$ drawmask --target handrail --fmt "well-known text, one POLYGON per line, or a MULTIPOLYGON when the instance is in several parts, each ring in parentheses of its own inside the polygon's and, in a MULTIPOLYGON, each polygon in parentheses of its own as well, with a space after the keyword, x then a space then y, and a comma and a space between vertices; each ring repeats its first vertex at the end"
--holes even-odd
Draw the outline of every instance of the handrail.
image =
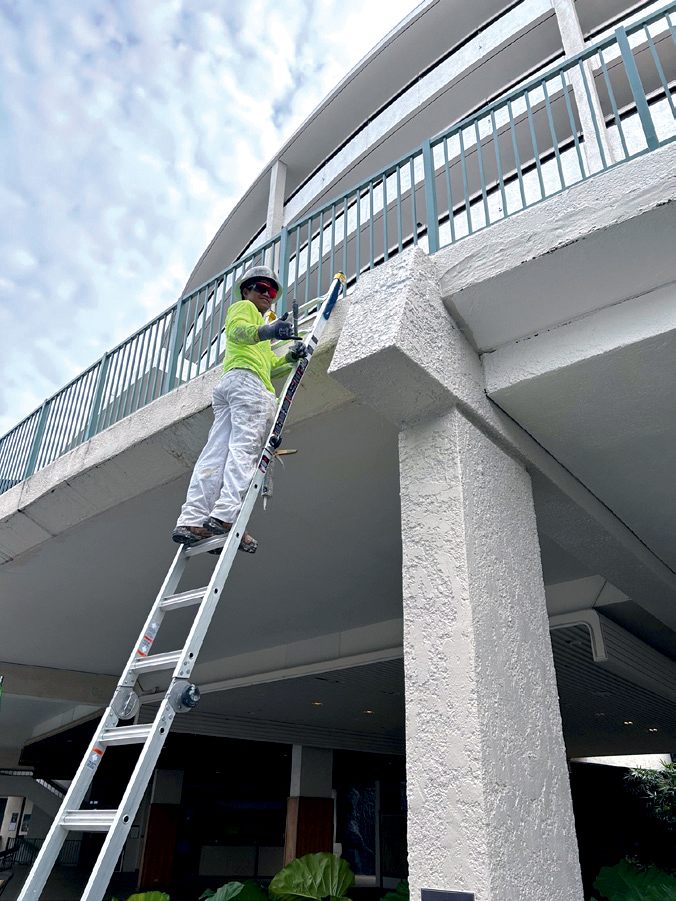
POLYGON ((536 75, 412 150, 328 203, 283 228, 279 234, 255 248, 188 293, 81 373, 0 439, 0 494, 8 490, 73 448, 166 393, 214 367, 222 356, 224 320, 237 277, 249 266, 264 263, 277 269, 285 286, 281 313, 296 299, 306 315, 312 315, 312 299, 324 293, 334 269, 341 269, 353 285, 361 274, 415 243, 432 253, 615 166, 676 139, 675 71, 668 71, 676 39, 673 2, 536 75), (597 91, 601 101, 601 120, 591 99, 597 91))

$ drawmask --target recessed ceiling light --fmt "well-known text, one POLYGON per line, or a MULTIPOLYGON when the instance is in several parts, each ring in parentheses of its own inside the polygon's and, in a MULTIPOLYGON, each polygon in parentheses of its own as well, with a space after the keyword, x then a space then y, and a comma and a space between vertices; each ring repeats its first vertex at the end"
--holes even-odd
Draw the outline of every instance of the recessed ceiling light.
POLYGON ((312 704, 314 706, 323 706, 323 702, 319 701, 313 701, 312 704))
POLYGON ((649 732, 654 733, 658 732, 658 728, 653 727, 649 727, 648 730, 649 732))
POLYGON ((624 725, 633 725, 633 721, 623 721, 624 723, 624 725))
POLYGON ((362 712, 365 714, 372 714, 375 712, 371 709, 366 709, 362 712))

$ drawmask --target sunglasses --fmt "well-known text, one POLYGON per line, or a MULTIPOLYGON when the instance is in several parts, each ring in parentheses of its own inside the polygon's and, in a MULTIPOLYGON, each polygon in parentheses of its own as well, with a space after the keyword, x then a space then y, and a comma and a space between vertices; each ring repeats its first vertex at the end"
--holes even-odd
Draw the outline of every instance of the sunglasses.
POLYGON ((245 286, 261 294, 268 294, 271 299, 275 299, 278 293, 278 289, 269 283, 256 281, 245 286))

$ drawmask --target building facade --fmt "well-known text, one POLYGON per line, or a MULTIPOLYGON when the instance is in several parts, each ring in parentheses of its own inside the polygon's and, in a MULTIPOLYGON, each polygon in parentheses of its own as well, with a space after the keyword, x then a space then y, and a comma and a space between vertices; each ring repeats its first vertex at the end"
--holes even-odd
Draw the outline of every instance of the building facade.
MULTIPOLYGON (((334 270, 345 270, 349 283, 296 399, 284 443, 300 450, 276 476, 275 499, 251 523, 260 551, 234 568, 194 673, 203 697, 197 709, 177 718, 120 863, 146 887, 237 876, 270 878, 286 859, 321 846, 344 854, 366 888, 392 887, 408 875, 413 898, 424 888, 475 893, 476 900, 584 898, 567 761, 583 756, 676 751, 676 598, 673 362, 676 319, 674 258, 676 17, 672 6, 562 0, 512 2, 424 1, 342 81, 255 180, 199 260, 179 301, 6 436, 0 446, 0 523, 3 707, 1 794, 33 801, 28 838, 43 838, 56 795, 19 770, 52 781, 70 779, 172 558, 169 533, 209 426, 211 389, 218 377, 222 323, 236 277, 253 262, 275 265, 307 323, 334 270)), ((113 761, 110 749, 88 799, 90 806, 113 807, 132 765, 131 752, 113 761)), ((143 678, 140 722, 148 722, 165 687, 153 674, 143 678)), ((162 630, 157 651, 178 647, 188 625, 179 613, 162 630)), ((189 589, 209 581, 204 560, 191 571, 189 589)), ((83 866, 97 842, 73 836, 83 866)))

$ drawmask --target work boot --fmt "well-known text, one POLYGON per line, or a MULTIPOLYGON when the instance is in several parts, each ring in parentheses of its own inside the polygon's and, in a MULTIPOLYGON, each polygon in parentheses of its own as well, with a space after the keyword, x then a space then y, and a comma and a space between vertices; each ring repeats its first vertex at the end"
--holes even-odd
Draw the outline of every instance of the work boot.
POLYGON ((176 527, 172 535, 172 540, 177 543, 182 544, 188 547, 191 547, 203 540, 212 536, 212 534, 204 528, 200 526, 190 526, 182 525, 176 527))
MULTIPOLYGON (((228 523, 211 516, 203 522, 203 529, 209 532, 211 536, 228 534, 232 527, 232 523, 228 523)), ((257 541, 245 531, 239 545, 239 550, 249 553, 255 553, 257 549, 258 545, 257 541)))

